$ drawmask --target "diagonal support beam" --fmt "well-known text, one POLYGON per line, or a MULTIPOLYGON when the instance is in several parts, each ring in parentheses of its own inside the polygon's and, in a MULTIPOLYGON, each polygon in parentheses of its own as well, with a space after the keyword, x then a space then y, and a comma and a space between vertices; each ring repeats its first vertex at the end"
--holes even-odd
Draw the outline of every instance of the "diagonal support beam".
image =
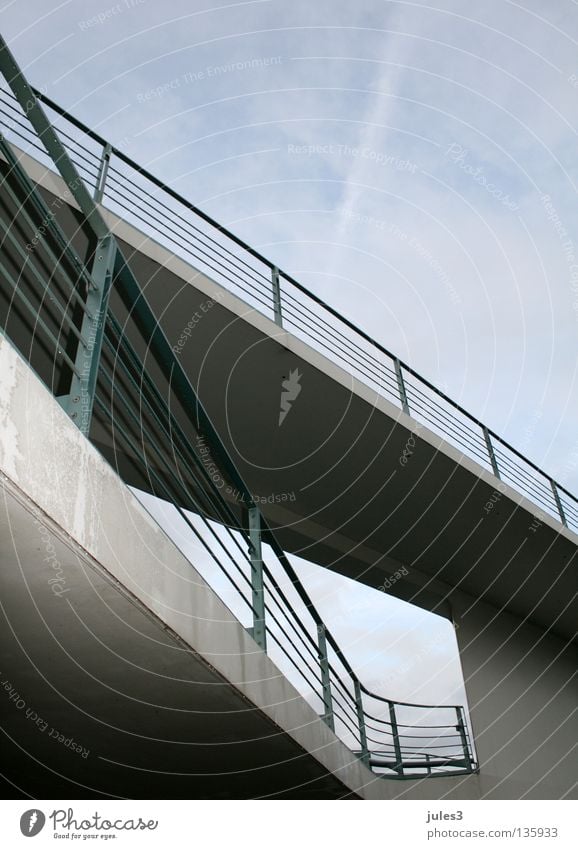
POLYGON ((39 102, 15 60, 4 39, 0 35, 0 69, 24 113, 32 125, 86 218, 99 239, 104 238, 108 232, 108 228, 84 184, 82 179, 39 102))

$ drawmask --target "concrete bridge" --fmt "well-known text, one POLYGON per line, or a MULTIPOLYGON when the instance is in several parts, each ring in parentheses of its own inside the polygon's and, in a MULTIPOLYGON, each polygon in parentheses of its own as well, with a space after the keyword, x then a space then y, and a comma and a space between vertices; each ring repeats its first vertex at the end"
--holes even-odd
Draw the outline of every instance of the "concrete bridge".
MULTIPOLYGON (((270 299, 261 303, 263 260, 242 244, 215 242, 210 276, 205 246, 212 222, 193 218, 199 232, 190 236, 191 210, 177 228, 177 199, 166 190, 163 230, 138 192, 138 171, 132 189, 120 159, 116 174, 107 147, 95 179, 96 211, 118 247, 124 266, 112 265, 107 332, 88 431, 83 435, 72 415, 74 373, 85 320, 71 309, 73 331, 62 331, 65 284, 77 274, 75 293, 85 292, 75 264, 94 270, 101 245, 67 179, 17 148, 4 145, 2 209, 2 400, 2 588, 1 725, 7 746, 4 773, 5 795, 165 797, 558 798, 575 794, 573 762, 575 694, 576 503, 572 496, 415 374, 312 298, 299 300, 293 280, 270 268, 270 299), (359 725, 362 753, 349 749, 335 731, 338 654, 320 641, 322 708, 316 712, 274 666, 264 649, 263 587, 253 587, 254 632, 248 633, 135 499, 127 483, 248 534, 252 570, 261 559, 247 512, 248 492, 282 558, 294 553, 377 589, 385 584, 393 595, 455 621, 476 750, 465 745, 460 761, 452 751, 418 769, 400 753, 395 713, 385 712, 391 750, 381 771, 359 725), (215 431, 213 442, 179 396, 117 282, 124 273, 136 280, 178 363, 215 431), (152 411, 159 398, 170 408, 171 442, 152 411), (194 460, 210 474, 200 486, 194 460), (121 371, 119 353, 125 343, 131 348, 121 371), (248 267, 256 281, 244 298, 248 267), (65 240, 60 255, 53 223, 65 240), (38 198, 32 207, 24 181, 38 198)), ((353 718, 360 703, 359 682, 352 679, 353 718)), ((324 625, 313 619, 324 641, 324 625)))

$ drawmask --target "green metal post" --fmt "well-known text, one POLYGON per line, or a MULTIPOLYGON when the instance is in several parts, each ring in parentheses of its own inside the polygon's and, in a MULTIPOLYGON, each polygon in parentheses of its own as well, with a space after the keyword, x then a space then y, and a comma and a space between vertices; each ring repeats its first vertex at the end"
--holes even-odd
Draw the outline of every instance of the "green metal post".
POLYGON ((110 143, 106 143, 103 149, 97 177, 94 198, 95 203, 100 204, 103 199, 110 162, 112 150, 110 143))
POLYGON ((555 502, 559 513, 562 524, 566 527, 568 527, 567 521, 560 497, 557 488, 555 481, 552 478, 550 481, 552 490, 554 497, 555 502))
POLYGON ((408 416, 410 413, 407 394, 403 376, 401 363, 398 358, 394 358, 394 364, 402 409, 408 416))
POLYGON ((251 632, 252 637, 262 649, 266 651, 265 605, 264 594, 262 550, 261 533, 261 518, 259 509, 252 505, 248 510, 249 533, 250 545, 249 549, 251 564, 251 575, 253 618, 254 623, 251 632))
POLYGON ((105 326, 108 300, 114 272, 116 253, 116 242, 110 235, 97 243, 92 272, 92 285, 87 295, 81 330, 81 335, 86 342, 79 341, 75 361, 76 371, 72 379, 67 407, 67 411, 85 436, 89 434, 105 326))
POLYGON ((327 652, 326 630, 325 625, 322 623, 317 626, 318 636, 319 659, 321 672, 322 689, 324 708, 324 720, 331 730, 335 732, 335 727, 333 711, 329 664, 327 652))
POLYGON ((403 775, 403 766, 401 749, 396 715, 394 702, 388 702, 391 728, 395 755, 395 763, 396 761, 395 769, 398 775, 403 775))
POLYGON ((281 327, 283 326, 282 317, 280 282, 279 270, 277 267, 273 266, 271 270, 272 276, 273 307, 274 311, 274 321, 281 327))
POLYGON ((370 767, 370 760, 365 723, 365 719, 362 698, 361 686, 359 680, 354 679, 355 698, 360 736, 361 759, 369 769, 370 767))
POLYGON ((462 707, 458 706, 456 707, 457 721, 457 729, 460 735, 464 756, 467 771, 472 771, 472 766, 469 747, 466 732, 466 727, 464 713, 462 707))
POLYGON ((500 473, 491 438, 488 428, 485 426, 483 426, 483 432, 486 445, 490 461, 494 475, 500 480, 500 473))

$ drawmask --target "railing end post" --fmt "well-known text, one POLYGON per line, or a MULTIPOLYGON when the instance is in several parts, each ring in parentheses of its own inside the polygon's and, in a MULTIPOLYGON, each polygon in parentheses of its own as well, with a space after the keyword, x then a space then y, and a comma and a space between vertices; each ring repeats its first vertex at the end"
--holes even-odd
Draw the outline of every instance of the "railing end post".
POLYGON ((390 720, 395 754, 395 770, 401 777, 404 773, 403 762, 398 728, 394 702, 388 700, 390 720))
POLYGON ((550 479, 550 482, 555 502, 561 521, 564 526, 568 528, 567 520, 565 514, 558 489, 556 483, 553 479, 550 479))
POLYGON ((280 282, 280 274, 277 266, 272 266, 271 269, 273 304, 274 319, 276 324, 281 327, 283 326, 281 295, 280 282))
POLYGON ((401 361, 396 357, 393 358, 401 404, 403 412, 410 416, 410 411, 405 383, 403 375, 401 361))
POLYGON ((94 194, 94 202, 101 205, 103 199, 106 186, 106 182, 109 168, 112 151, 111 145, 107 142, 103 148, 97 176, 94 194))
POLYGON ((472 764, 469 744, 467 739, 464 709, 460 706, 456 706, 457 722, 457 729, 460 735, 463 750, 464 760, 468 772, 472 772, 472 764))

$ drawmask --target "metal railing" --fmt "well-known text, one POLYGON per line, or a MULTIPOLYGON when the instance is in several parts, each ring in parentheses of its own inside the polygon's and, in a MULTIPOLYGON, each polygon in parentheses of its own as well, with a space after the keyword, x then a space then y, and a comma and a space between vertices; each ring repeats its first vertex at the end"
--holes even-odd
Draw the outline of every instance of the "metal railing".
MULTIPOLYGON (((72 116, 39 91, 33 91, 45 106, 72 161, 96 200, 239 297, 336 363, 473 460, 532 501, 535 506, 573 530, 578 532, 578 501, 572 494, 493 431, 363 331, 242 240, 72 116)), ((0 118, 6 123, 6 136, 54 171, 54 164, 40 144, 12 93, 3 88, 0 92, 0 118)))
POLYGON ((91 234, 92 246, 85 261, 76 255, 38 189, 20 165, 9 144, 0 137, 0 151, 6 163, 0 217, 2 232, 0 271, 2 275, 2 327, 84 433, 98 444, 106 437, 124 465, 131 464, 146 481, 148 490, 173 505, 192 535, 246 609, 254 641, 264 652, 274 643, 303 682, 301 687, 318 706, 318 713, 364 763, 382 775, 397 778, 468 773, 477 767, 462 706, 423 706, 392 701, 365 688, 323 620, 241 478, 180 365, 119 248, 79 178, 70 158, 5 47, 0 50, 0 69, 18 94, 18 99, 82 210, 84 227, 91 234), (227 500, 206 466, 206 454, 237 496, 227 500), (138 352, 138 340, 146 343, 146 359, 138 352), (181 505, 190 505, 193 517, 181 505), (116 300, 108 299, 113 288, 116 300))

